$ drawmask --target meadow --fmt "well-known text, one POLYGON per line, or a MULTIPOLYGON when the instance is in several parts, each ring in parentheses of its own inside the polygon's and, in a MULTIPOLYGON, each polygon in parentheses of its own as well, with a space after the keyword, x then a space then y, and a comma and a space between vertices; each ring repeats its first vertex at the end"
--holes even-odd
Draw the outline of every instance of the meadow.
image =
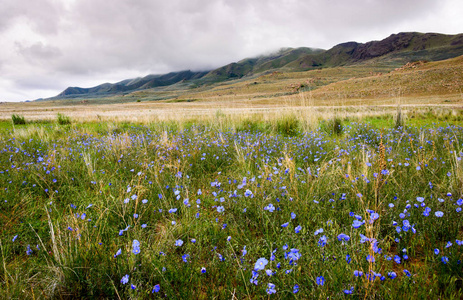
POLYGON ((355 115, 346 111, 323 119, 297 110, 270 114, 261 112, 238 117, 226 111, 216 110, 207 118, 196 117, 136 122, 105 120, 80 121, 61 115, 61 120, 44 119, 13 125, 11 120, 0 122, 0 258, 0 296, 9 299, 91 298, 132 299, 168 298, 173 299, 317 299, 321 298, 386 299, 460 299, 463 295, 462 243, 463 237, 462 201, 463 195, 463 131, 461 110, 409 109, 406 120, 394 107, 392 112, 355 115))

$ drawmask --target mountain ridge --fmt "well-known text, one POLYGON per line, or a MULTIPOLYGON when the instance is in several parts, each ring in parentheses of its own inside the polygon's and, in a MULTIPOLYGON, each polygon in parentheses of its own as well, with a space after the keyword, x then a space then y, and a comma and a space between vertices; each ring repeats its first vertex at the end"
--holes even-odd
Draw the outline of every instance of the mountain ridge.
POLYGON ((189 70, 157 75, 148 75, 144 77, 128 79, 113 84, 105 83, 91 88, 69 87, 58 95, 50 99, 62 99, 92 97, 104 97, 144 90, 169 86, 180 83, 188 83, 192 86, 208 85, 224 81, 277 71, 297 72, 320 68, 344 66, 374 62, 379 62, 393 66, 419 60, 436 61, 456 57, 463 54, 463 34, 450 35, 435 33, 402 32, 378 41, 371 41, 364 43, 359 43, 351 41, 339 44, 327 50, 306 47, 294 48, 283 48, 278 52, 251 58, 246 58, 209 71, 194 72, 189 70))

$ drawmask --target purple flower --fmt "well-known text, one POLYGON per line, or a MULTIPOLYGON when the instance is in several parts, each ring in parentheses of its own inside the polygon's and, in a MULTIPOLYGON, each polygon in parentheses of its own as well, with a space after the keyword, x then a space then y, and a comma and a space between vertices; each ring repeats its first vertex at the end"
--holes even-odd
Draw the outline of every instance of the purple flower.
POLYGON ((177 239, 179 240, 176 240, 174 245, 178 247, 182 246, 183 245, 183 241, 181 239, 177 239))
POLYGON ((436 211, 435 214, 436 217, 441 217, 445 214, 441 211, 436 211))

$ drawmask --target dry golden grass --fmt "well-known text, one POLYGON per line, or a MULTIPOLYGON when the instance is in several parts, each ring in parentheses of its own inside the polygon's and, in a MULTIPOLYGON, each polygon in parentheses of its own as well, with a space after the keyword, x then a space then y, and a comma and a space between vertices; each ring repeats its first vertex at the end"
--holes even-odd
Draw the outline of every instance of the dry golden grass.
POLYGON ((122 96, 85 101, 76 100, 70 101, 52 101, 21 103, 0 103, 0 120, 10 120, 12 114, 23 115, 28 121, 56 119, 58 113, 69 116, 76 122, 107 120, 144 123, 167 120, 218 120, 217 116, 224 116, 228 118, 245 118, 251 116, 262 118, 270 118, 283 114, 293 114, 305 120, 310 119, 328 118, 333 115, 356 116, 387 114, 393 113, 399 104, 405 111, 411 107, 445 107, 457 110, 463 110, 463 56, 444 61, 409 65, 403 68, 386 73, 390 67, 380 66, 356 66, 332 68, 303 72, 283 73, 277 72, 245 80, 239 80, 220 83, 213 86, 188 89, 163 88, 162 90, 145 90, 122 96), (151 99, 155 95, 171 99, 164 100, 105 104, 107 102, 127 101, 127 99, 151 99))

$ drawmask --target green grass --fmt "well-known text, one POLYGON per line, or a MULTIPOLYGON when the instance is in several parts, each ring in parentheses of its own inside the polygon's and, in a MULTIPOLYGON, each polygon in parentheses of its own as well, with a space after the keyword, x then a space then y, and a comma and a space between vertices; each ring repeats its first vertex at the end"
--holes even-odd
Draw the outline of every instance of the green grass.
POLYGON ((159 122, 146 125, 127 123, 74 123, 68 126, 49 124, 29 124, 13 130, 11 122, 0 123, 0 242, 0 294, 6 298, 137 298, 208 299, 251 298, 361 298, 408 299, 433 298, 458 299, 462 297, 462 247, 456 242, 463 239, 461 212, 456 211, 463 193, 462 127, 432 125, 442 116, 424 114, 425 126, 413 125, 415 118, 407 118, 403 129, 395 129, 393 116, 358 121, 337 119, 331 121, 333 126, 323 123, 306 133, 297 118, 288 116, 266 122, 249 119, 220 130, 206 123, 159 122), (259 258, 269 261, 263 270, 253 271, 259 258), (366 221, 358 229, 352 226, 356 218, 366 221), (276 294, 268 295, 269 284, 275 285, 276 294), (349 236, 349 241, 339 241, 341 232, 349 236), (429 216, 422 215, 427 206, 431 209, 429 216), (354 270, 364 272, 362 277, 354 276, 354 270), (321 275, 325 280, 324 285, 316 284, 321 275), (376 259, 373 264, 367 260, 368 254, 376 259), (342 131, 335 131, 335 124, 342 125, 342 131), (151 293, 158 283, 161 291, 151 293), (437 211, 443 211, 443 217, 434 216, 437 211), (135 240, 141 245, 137 255, 135 240), (395 255, 400 257, 400 264, 394 262, 395 255), (395 272, 398 278, 390 279, 391 272, 395 272), (128 274, 128 283, 120 282, 128 274), (293 294, 296 284, 300 290, 293 294), (344 294, 353 288, 352 295, 344 294))

